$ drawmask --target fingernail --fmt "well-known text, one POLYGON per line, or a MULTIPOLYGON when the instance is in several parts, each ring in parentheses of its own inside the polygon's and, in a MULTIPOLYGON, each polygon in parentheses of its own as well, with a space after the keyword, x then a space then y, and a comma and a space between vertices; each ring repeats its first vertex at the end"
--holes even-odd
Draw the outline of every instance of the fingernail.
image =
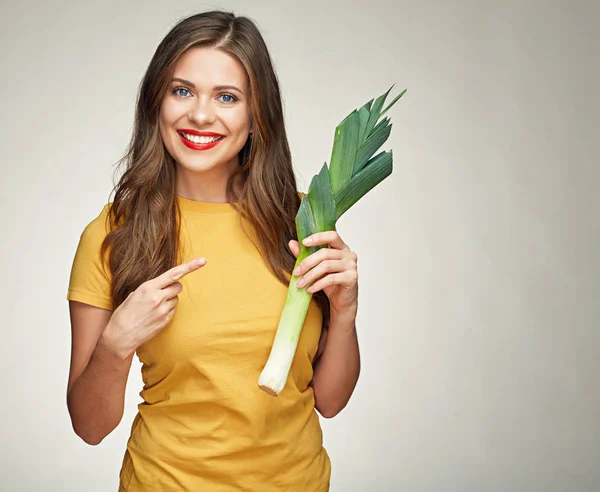
POLYGON ((312 239, 309 237, 310 238, 306 238, 303 240, 303 244, 305 245, 308 245, 312 243, 312 239))
POLYGON ((296 267, 293 271, 294 276, 295 275, 298 275, 299 274, 301 270, 300 267, 296 267))

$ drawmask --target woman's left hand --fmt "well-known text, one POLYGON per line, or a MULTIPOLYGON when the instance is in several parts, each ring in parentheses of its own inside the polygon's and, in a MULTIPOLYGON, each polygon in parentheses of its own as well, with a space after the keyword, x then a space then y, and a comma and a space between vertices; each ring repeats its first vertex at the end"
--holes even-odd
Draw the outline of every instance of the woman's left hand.
MULTIPOLYGON (((329 299, 331 310, 339 314, 349 314, 356 315, 358 300, 358 288, 357 255, 349 249, 348 245, 344 242, 335 230, 311 234, 303 242, 304 246, 311 247, 328 243, 329 248, 322 248, 303 259, 292 273, 303 278, 298 282, 297 287, 302 288, 309 285, 306 291, 313 294, 322 289, 329 299), (313 241, 309 244, 305 244, 308 239, 313 241)), ((299 241, 291 240, 288 244, 296 259, 300 251, 299 241)))

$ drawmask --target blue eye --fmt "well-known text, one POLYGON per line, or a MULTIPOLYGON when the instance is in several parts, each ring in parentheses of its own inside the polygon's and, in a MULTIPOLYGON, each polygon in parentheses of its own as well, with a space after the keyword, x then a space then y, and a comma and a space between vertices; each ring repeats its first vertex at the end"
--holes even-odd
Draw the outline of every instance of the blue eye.
MULTIPOLYGON (((219 97, 223 98, 221 97, 231 98, 227 100, 222 100, 222 102, 229 104, 238 101, 238 98, 232 95, 233 94, 224 93, 219 96, 219 97)), ((177 87, 170 92, 184 98, 185 98, 189 97, 187 95, 183 95, 178 91, 184 91, 188 93, 189 94, 191 94, 189 90, 183 87, 177 87)))
MULTIPOLYGON (((189 92, 188 90, 182 87, 178 87, 174 89, 173 88, 172 93, 179 95, 178 92, 179 91, 184 91, 189 92)), ((185 97, 184 95, 183 97, 185 97)))
POLYGON ((237 98, 234 96, 230 94, 221 94, 220 97, 226 97, 233 98, 229 101, 225 101, 223 102, 227 102, 231 103, 237 101, 237 98))

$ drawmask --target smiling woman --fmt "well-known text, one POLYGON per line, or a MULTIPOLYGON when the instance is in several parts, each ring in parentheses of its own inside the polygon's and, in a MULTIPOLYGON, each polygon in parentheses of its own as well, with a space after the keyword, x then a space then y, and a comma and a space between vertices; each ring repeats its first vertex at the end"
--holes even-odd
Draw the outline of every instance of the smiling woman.
MULTIPOLYGON (((119 423, 123 415, 125 388, 133 355, 141 359, 144 388, 122 462, 119 491, 177 490, 322 492, 329 490, 331 466, 323 441, 312 382, 322 352, 321 394, 339 395, 339 377, 329 377, 338 360, 350 361, 339 335, 353 320, 335 315, 327 352, 324 343, 330 320, 330 302, 323 291, 313 294, 284 392, 276 399, 259 389, 256 381, 269 356, 297 255, 295 218, 301 205, 284 124, 280 90, 267 47, 254 21, 225 11, 209 11, 180 20, 159 44, 140 85, 131 144, 122 160, 127 166, 116 186, 114 199, 83 230, 72 267, 68 293, 73 341, 66 399, 75 432, 89 444, 99 444, 119 423)), ((345 378, 344 395, 357 380, 345 378)), ((323 415, 332 417, 331 405, 323 415)))
MULTIPOLYGON (((247 90, 247 77, 244 66, 234 57, 216 48, 193 47, 178 59, 170 87, 160 107, 160 124, 161 136, 170 155, 174 158, 177 168, 177 194, 198 201, 226 202, 225 187, 216 187, 215 183, 225 183, 228 176, 233 175, 239 166, 239 153, 247 142, 252 131, 250 108, 248 101, 243 95, 247 90), (224 88, 237 93, 238 97, 226 92, 224 88)), ((242 184, 239 179, 235 182, 238 187, 242 184)))

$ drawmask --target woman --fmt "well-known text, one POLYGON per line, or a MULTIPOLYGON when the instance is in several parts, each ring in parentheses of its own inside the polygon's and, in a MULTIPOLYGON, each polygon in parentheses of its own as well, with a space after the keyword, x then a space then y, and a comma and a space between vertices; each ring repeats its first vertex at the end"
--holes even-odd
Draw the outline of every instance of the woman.
POLYGON ((120 491, 329 491, 330 459, 324 447, 318 414, 331 418, 347 404, 359 375, 359 353, 355 327, 358 287, 355 255, 334 230, 313 234, 313 245, 328 244, 302 261, 300 273, 314 292, 285 389, 276 398, 259 389, 257 379, 269 355, 299 248, 294 222, 302 196, 297 191, 285 129, 278 83, 265 42, 252 20, 221 11, 199 13, 178 23, 158 46, 141 84, 130 146, 124 158, 128 165, 116 188, 115 197, 82 232, 72 268, 68 293, 72 332, 72 349, 67 401, 75 432, 88 444, 99 444, 122 419, 127 378, 134 353, 142 363, 143 389, 120 472, 120 491))

